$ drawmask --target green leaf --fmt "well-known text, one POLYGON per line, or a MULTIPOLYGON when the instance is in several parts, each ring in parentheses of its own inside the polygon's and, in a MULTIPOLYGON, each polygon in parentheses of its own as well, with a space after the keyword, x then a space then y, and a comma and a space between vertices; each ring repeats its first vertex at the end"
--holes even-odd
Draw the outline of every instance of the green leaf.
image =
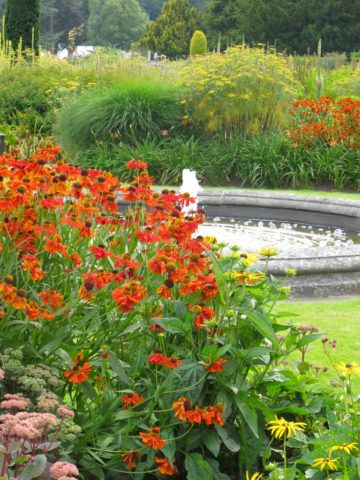
POLYGON ((211 467, 203 457, 200 453, 191 453, 186 455, 185 462, 185 468, 187 472, 187 480, 213 480, 213 472, 211 467))
POLYGON ((216 424, 215 428, 217 432, 223 441, 225 445, 232 453, 237 453, 240 449, 240 440, 239 435, 237 431, 233 426, 229 424, 225 424, 224 427, 221 427, 217 425, 216 424))
POLYGON ((177 318, 156 318, 152 320, 156 322, 156 324, 160 326, 165 330, 170 333, 185 333, 189 331, 191 327, 190 326, 190 325, 181 320, 177 318))
POLYGON ((122 420, 130 419, 131 418, 138 417, 142 414, 140 412, 136 412, 129 410, 120 410, 115 414, 113 418, 117 421, 122 420))
POLYGON ((115 352, 110 352, 109 359, 109 364, 112 369, 117 375, 118 376, 120 381, 126 385, 129 385, 129 379, 123 367, 122 362, 118 359, 114 353, 115 352))
POLYGON ((202 434, 202 441, 204 444, 212 454, 216 457, 218 456, 222 442, 218 434, 215 430, 204 430, 202 434))
POLYGON ((261 335, 266 338, 272 342, 273 347, 278 347, 278 342, 276 338, 275 333, 270 323, 260 312, 252 311, 247 311, 246 314, 250 320, 252 324, 261 335))
POLYGON ((213 267, 213 271, 215 275, 216 281, 218 286, 220 303, 224 305, 227 292, 227 286, 223 271, 220 263, 216 256, 210 251, 209 250, 209 255, 211 259, 213 267))
POLYGON ((323 334, 311 334, 303 337, 301 339, 297 344, 297 347, 301 347, 313 342, 323 337, 325 335, 323 334))
POLYGON ((180 319, 184 318, 186 315, 188 311, 187 305, 183 302, 179 301, 174 301, 173 303, 174 311, 175 315, 180 319))
POLYGON ((240 392, 236 395, 235 399, 237 406, 243 417, 250 429, 252 431, 256 438, 259 438, 258 427, 258 422, 257 413, 255 409, 251 407, 247 404, 247 394, 244 392, 240 392))
POLYGON ((34 478, 38 477, 44 473, 47 464, 47 460, 46 455, 42 454, 38 454, 40 455, 36 455, 32 462, 27 464, 20 476, 20 480, 30 480, 34 478))
POLYGON ((208 459, 208 463, 209 463, 213 470, 213 480, 231 480, 229 476, 219 471, 219 465, 217 461, 213 459, 208 459))

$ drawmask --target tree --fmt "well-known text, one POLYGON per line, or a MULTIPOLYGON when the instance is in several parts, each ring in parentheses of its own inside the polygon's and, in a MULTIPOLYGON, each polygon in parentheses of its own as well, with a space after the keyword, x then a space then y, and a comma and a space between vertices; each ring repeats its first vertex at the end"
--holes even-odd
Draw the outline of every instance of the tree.
POLYGON ((14 49, 18 49, 20 42, 23 50, 32 49, 37 56, 39 53, 40 27, 40 0, 8 0, 5 16, 5 33, 6 39, 10 41, 14 49))
POLYGON ((95 45, 99 45, 117 47, 124 49, 129 49, 132 43, 138 40, 144 34, 148 20, 148 16, 141 8, 137 0, 103 0, 90 3, 90 13, 88 29, 88 41, 95 45))
POLYGON ((155 20, 159 15, 161 11, 162 6, 164 2, 164 0, 139 0, 139 3, 145 12, 147 12, 151 20, 155 20))
POLYGON ((198 10, 190 5, 189 0, 168 0, 163 6, 160 16, 148 26, 147 30, 143 38, 139 41, 139 46, 145 47, 157 52, 160 54, 164 54, 171 58, 185 56, 189 54, 189 46, 191 38, 195 30, 199 29, 200 25, 200 15, 198 10))
POLYGON ((257 42, 268 43, 273 46, 276 40, 277 48, 281 50, 286 49, 291 52, 306 53, 309 49, 312 53, 316 50, 319 39, 322 39, 323 48, 324 52, 358 50, 360 46, 360 0, 351 1, 345 0, 293 0, 211 0, 206 17, 206 32, 212 47, 216 45, 219 35, 221 35, 223 49, 229 44, 241 43, 243 37, 247 43, 257 42))
POLYGON ((41 5, 41 42, 43 46, 53 51, 60 42, 66 46, 69 32, 74 29, 84 25, 85 34, 79 40, 84 41, 86 37, 86 27, 89 14, 89 9, 88 0, 42 0, 41 5))
POLYGON ((196 30, 193 35, 191 39, 190 46, 190 56, 201 55, 203 55, 207 53, 207 42, 205 34, 201 31, 200 30, 196 30))

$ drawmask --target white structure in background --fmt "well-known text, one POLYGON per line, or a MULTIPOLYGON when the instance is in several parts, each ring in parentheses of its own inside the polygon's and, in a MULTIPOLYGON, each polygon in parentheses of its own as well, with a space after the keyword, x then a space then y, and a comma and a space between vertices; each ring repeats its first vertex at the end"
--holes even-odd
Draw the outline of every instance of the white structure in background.
MULTIPOLYGON (((198 195, 202 188, 196 176, 196 172, 189 169, 184 169, 182 172, 182 184, 180 188, 180 193, 185 193, 185 192, 189 193, 191 197, 198 198, 198 195)), ((197 200, 196 203, 189 206, 183 208, 184 211, 197 210, 197 200)))
POLYGON ((56 56, 61 59, 67 59, 69 56, 69 52, 67 48, 63 48, 65 49, 58 50, 56 56))
MULTIPOLYGON (((95 47, 93 46, 78 46, 71 56, 76 57, 82 57, 82 58, 86 57, 90 55, 95 51, 95 47)), ((63 48, 65 49, 59 49, 57 53, 57 57, 61 59, 65 59, 69 58, 70 54, 68 48, 63 48)))

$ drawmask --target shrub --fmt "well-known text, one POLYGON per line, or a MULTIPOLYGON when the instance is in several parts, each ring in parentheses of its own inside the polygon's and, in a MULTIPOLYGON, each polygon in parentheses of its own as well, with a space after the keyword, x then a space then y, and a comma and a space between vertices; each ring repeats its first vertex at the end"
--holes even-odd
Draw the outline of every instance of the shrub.
POLYGON ((69 151, 73 151, 79 148, 87 148, 100 142, 132 145, 137 141, 154 138, 160 139, 164 133, 181 125, 181 107, 178 103, 178 91, 177 87, 166 82, 159 83, 149 80, 125 79, 107 88, 94 89, 88 94, 84 94, 59 113, 56 129, 57 136, 61 144, 69 151))
POLYGON ((236 47, 228 49, 224 54, 214 54, 202 57, 193 58, 182 71, 183 88, 183 103, 191 120, 194 124, 203 126, 208 133, 223 132, 226 136, 243 134, 256 135, 260 132, 277 129, 284 124, 286 117, 285 113, 290 102, 296 92, 294 79, 285 59, 280 55, 265 53, 263 49, 257 48, 236 47))
POLYGON ((196 30, 193 35, 191 39, 190 46, 190 55, 191 57, 197 55, 203 55, 207 53, 207 43, 205 34, 202 31, 196 30))

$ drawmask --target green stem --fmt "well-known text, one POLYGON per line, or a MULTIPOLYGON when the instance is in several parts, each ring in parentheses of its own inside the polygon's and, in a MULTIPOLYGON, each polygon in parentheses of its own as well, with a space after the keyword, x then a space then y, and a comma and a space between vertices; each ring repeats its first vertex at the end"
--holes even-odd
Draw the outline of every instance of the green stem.
POLYGON ((287 467, 287 463, 286 448, 286 435, 284 438, 284 447, 283 451, 284 465, 284 480, 286 480, 287 467))

